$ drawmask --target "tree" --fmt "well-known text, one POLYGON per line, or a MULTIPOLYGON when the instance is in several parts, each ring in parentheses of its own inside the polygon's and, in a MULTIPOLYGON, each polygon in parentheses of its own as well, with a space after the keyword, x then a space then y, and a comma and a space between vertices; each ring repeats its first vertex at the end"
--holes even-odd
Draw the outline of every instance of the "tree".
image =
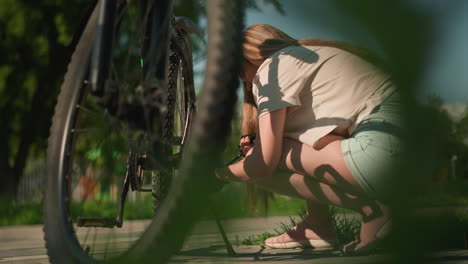
MULTIPOLYGON (((0 47, 3 52, 0 58, 0 122, 2 126, 0 132, 0 173, 4 182, 0 185, 0 196, 14 195, 28 158, 35 157, 44 157, 46 149, 51 119, 59 88, 66 70, 67 65, 77 39, 74 33, 82 26, 82 16, 88 11, 95 1, 77 0, 45 0, 39 1, 17 0, 4 0, 0 6, 0 47)), ((205 9, 202 1, 192 0, 183 0, 175 8, 175 13, 179 16, 187 16, 200 25, 201 18, 205 16, 205 9)), ((282 13, 282 9, 278 0, 264 0, 263 2, 272 4, 282 13)), ((254 0, 249 0, 247 5, 251 8, 260 9, 254 0)), ((203 53, 203 47, 198 43, 198 52, 203 53)))
POLYGON ((465 179, 468 179, 468 108, 465 112, 463 117, 455 124, 454 129, 454 140, 458 142, 455 155, 457 155, 458 163, 460 166, 461 173, 465 179))
POLYGON ((5 0, 0 7, 0 33, 2 40, 0 44, 3 55, 0 59, 0 109, 1 113, 0 120, 2 127, 0 131, 0 172, 3 177, 3 183, 0 187, 0 194, 14 194, 29 155, 44 156, 47 137, 58 88, 63 77, 68 59, 71 53, 71 44, 73 37, 73 29, 78 26, 80 15, 89 3, 85 1, 73 1, 75 8, 70 8, 69 1, 62 0, 28 1, 5 0))
POLYGON ((443 100, 438 96, 431 95, 428 99, 427 104, 422 105, 422 116, 425 124, 430 124, 420 136, 427 138, 425 141, 430 147, 430 151, 436 154, 437 164, 432 164, 439 169, 442 168, 450 168, 451 159, 455 155, 457 156, 458 164, 462 165, 461 169, 466 173, 467 169, 466 165, 468 160, 468 147, 464 142, 468 137, 468 110, 465 114, 463 118, 458 121, 454 121, 443 107, 443 100))

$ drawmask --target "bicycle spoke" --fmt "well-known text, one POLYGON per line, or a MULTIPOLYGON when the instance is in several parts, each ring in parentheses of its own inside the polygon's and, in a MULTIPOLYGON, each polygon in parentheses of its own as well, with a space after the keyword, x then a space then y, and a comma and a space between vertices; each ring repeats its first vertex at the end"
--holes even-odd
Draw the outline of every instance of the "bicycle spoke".
POLYGON ((85 112, 93 114, 98 115, 99 113, 93 110, 89 109, 89 108, 79 104, 78 104, 75 106, 81 110, 85 111, 85 112))
MULTIPOLYGON (((133 46, 136 41, 134 35, 136 34, 130 34, 130 38, 128 40, 129 44, 128 45, 127 54, 124 65, 125 72, 130 72, 130 63, 132 55, 132 52, 131 52, 134 47, 135 46, 133 46)), ((130 22, 132 23, 130 27, 133 28, 135 27, 135 21, 130 22)), ((134 33, 133 31, 132 33, 134 33)))
MULTIPOLYGON (((85 248, 87 240, 90 230, 91 229, 87 228, 86 231, 85 237, 82 243, 81 244, 82 247, 85 248)), ((78 236, 78 231, 77 234, 78 236)), ((81 230, 80 228, 79 230, 81 230)))
POLYGON ((89 132, 102 130, 102 128, 74 128, 76 129, 72 129, 71 128, 70 133, 85 133, 89 132))
MULTIPOLYGON (((138 165, 128 166, 129 162, 136 162, 128 155, 135 152, 135 157, 145 156, 149 164, 146 173, 158 166, 158 170, 164 178, 156 179, 151 178, 151 188, 159 188, 159 199, 163 199, 167 193, 167 188, 174 175, 176 162, 166 162, 169 158, 178 156, 181 152, 180 137, 184 135, 188 102, 195 93, 188 94, 186 90, 194 87, 185 87, 184 75, 191 74, 191 70, 183 72, 181 64, 189 70, 191 59, 176 58, 177 64, 177 82, 170 92, 159 84, 148 86, 142 79, 149 65, 153 68, 155 58, 161 58, 174 54, 154 47, 144 47, 149 43, 155 44, 154 31, 161 30, 157 20, 151 17, 167 7, 163 1, 147 1, 148 5, 139 10, 137 4, 130 1, 121 1, 125 6, 117 6, 116 20, 114 25, 118 25, 112 42, 109 59, 110 73, 104 75, 106 84, 102 98, 90 94, 90 87, 86 76, 90 75, 90 64, 88 59, 93 52, 92 40, 96 35, 96 11, 86 27, 84 37, 80 40, 69 67, 78 71, 69 71, 65 79, 54 119, 59 121, 52 126, 51 143, 49 143, 48 162, 56 174, 52 177, 56 182, 52 186, 58 186, 60 197, 51 195, 47 198, 47 208, 51 211, 46 224, 48 244, 52 263, 73 263, 61 259, 84 259, 88 256, 97 264, 108 259, 112 264, 114 258, 134 248, 146 247, 147 239, 137 240, 144 235, 148 236, 147 227, 153 220, 142 220, 145 216, 147 208, 153 206, 157 207, 161 200, 156 201, 155 190, 153 196, 139 193, 135 199, 134 192, 130 192, 126 200, 126 209, 136 208, 130 213, 125 211, 126 218, 121 228, 103 228, 94 226, 111 226, 114 220, 119 214, 118 209, 122 188, 122 177, 131 170, 137 171, 138 165), (152 89, 152 95, 167 98, 169 93, 174 96, 174 103, 170 108, 165 101, 146 102, 141 105, 135 103, 142 94, 146 96, 148 87, 152 89), (126 121, 129 117, 137 120, 151 120, 155 126, 147 130, 133 127, 126 121), (146 103, 153 107, 162 103, 171 113, 167 116, 154 116, 155 109, 147 107, 146 103), (56 249, 67 248, 66 252, 76 248, 77 243, 81 247, 70 257, 64 256, 56 249), (68 220, 69 226, 56 226, 53 217, 62 213, 64 215, 59 224, 68 220), (74 237, 69 238, 67 234, 57 235, 63 227, 73 229, 74 237), (135 19, 136 10, 144 12, 144 21, 135 19), (154 187, 153 182, 159 181, 161 186, 154 187), (143 141, 139 138, 143 134, 143 141), (56 159, 57 166, 53 164, 56 159)), ((148 190, 148 180, 135 179, 142 181, 136 184, 148 190)), ((179 35, 173 35, 169 40, 176 39, 180 42, 179 35)), ((179 51, 181 54, 174 56, 184 56, 188 53, 179 51)), ((166 69, 156 69, 162 73, 166 69)), ((178 49, 187 47, 181 44, 178 49)))
MULTIPOLYGON (((107 260, 107 255, 109 247, 109 243, 111 235, 107 234, 105 245, 104 254, 104 260, 107 260)), ((112 234, 113 234, 113 232, 109 233, 112 234)))
POLYGON ((94 229, 94 233, 93 244, 92 243, 90 254, 95 254, 95 247, 97 235, 97 228, 92 228, 94 229))
POLYGON ((132 241, 132 237, 134 230, 133 229, 133 225, 130 224, 130 229, 129 227, 130 231, 128 236, 130 241, 131 239, 132 241))

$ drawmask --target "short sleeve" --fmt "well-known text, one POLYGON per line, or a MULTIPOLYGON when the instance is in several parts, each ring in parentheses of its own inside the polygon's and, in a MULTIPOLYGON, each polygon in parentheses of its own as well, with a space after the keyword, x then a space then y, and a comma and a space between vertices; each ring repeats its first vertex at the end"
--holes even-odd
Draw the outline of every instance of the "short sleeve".
POLYGON ((257 103, 259 116, 279 109, 288 107, 301 106, 300 97, 300 93, 303 89, 305 84, 305 79, 299 68, 300 63, 299 59, 293 57, 283 53, 277 53, 266 60, 259 68, 253 82, 253 91, 255 95, 257 103))

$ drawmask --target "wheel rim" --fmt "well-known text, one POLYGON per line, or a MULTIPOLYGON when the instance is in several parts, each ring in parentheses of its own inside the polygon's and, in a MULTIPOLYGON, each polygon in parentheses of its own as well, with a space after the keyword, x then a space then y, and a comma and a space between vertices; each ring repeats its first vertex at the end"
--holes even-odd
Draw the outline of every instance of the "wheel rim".
MULTIPOLYGON (((127 218, 138 220, 124 220, 124 226, 120 229, 114 228, 78 227, 77 222, 78 217, 118 217, 118 202, 120 190, 127 166, 128 153, 131 149, 141 154, 151 153, 151 148, 159 139, 149 135, 144 131, 130 128, 126 123, 111 117, 104 108, 97 103, 95 98, 86 92, 86 72, 83 72, 76 83, 76 87, 67 116, 60 153, 61 161, 59 165, 59 203, 62 226, 69 239, 69 244, 81 247, 81 255, 88 255, 97 260, 107 260, 126 252, 137 240, 149 224, 153 215, 151 193, 144 193, 128 196, 126 206, 127 218), (147 136, 144 144, 135 144, 136 139, 143 134, 147 136)), ((114 47, 116 52, 111 75, 119 90, 124 90, 136 87, 142 75, 140 66, 139 54, 130 48, 121 54, 120 47, 128 47, 131 39, 124 35, 119 35, 115 42, 114 47), (126 82, 122 81, 121 76, 125 76, 126 82)), ((151 180, 144 182, 145 188, 151 190, 151 180)), ((120 24, 120 28, 128 26, 124 23, 132 23, 132 19, 120 24)), ((132 18, 132 10, 127 10, 127 14, 132 18)))

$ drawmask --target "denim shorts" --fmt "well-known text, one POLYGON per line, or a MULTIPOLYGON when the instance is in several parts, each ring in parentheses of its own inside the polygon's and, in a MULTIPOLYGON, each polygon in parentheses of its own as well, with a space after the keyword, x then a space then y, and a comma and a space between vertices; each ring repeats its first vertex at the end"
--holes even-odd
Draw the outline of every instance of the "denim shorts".
POLYGON ((372 198, 383 201, 390 197, 396 180, 395 176, 401 168, 401 161, 403 148, 402 129, 402 121, 399 93, 395 93, 389 97, 380 105, 374 109, 370 115, 365 118, 357 127, 349 139, 343 140, 341 144, 343 156, 348 167, 355 178, 361 186, 372 198))

